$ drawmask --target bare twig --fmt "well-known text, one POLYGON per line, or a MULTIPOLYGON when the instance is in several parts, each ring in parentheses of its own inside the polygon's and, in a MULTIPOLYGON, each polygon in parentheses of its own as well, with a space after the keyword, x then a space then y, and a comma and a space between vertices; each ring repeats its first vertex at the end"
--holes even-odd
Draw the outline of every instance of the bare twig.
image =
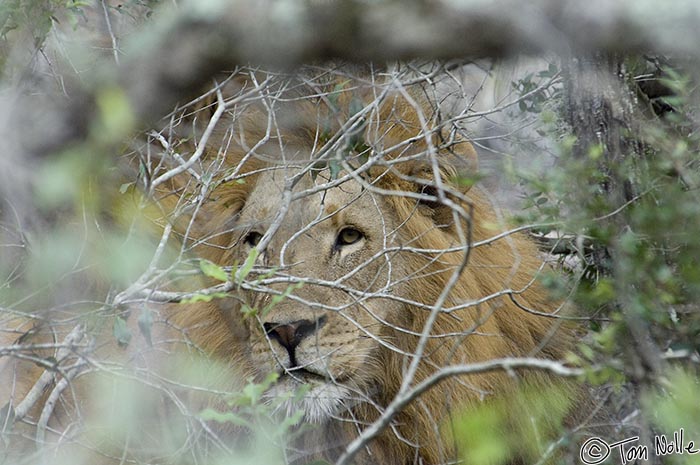
POLYGON ((115 35, 112 28, 112 23, 109 12, 109 8, 107 4, 106 0, 101 0, 101 5, 103 10, 105 23, 111 41, 112 47, 112 51, 114 59, 115 64, 119 66, 119 49, 116 36, 115 35))
POLYGON ((348 445, 340 458, 336 461, 335 465, 349 465, 355 456, 363 449, 365 445, 379 434, 390 424, 391 420, 409 404, 426 391, 434 387, 441 381, 449 377, 500 370, 508 371, 516 369, 531 369, 547 371, 562 377, 577 377, 586 373, 583 369, 567 367, 563 362, 530 358, 505 358, 486 362, 463 365, 455 365, 443 368, 411 388, 403 390, 397 394, 383 412, 379 419, 361 432, 359 436, 348 445))
MULTIPOLYGON (((55 381, 55 372, 45 370, 40 377, 35 383, 25 397, 15 408, 15 422, 24 418, 44 393, 48 386, 55 381)), ((76 325, 64 339, 62 346, 57 351, 55 357, 56 363, 57 368, 64 360, 68 356, 73 352, 75 345, 85 336, 85 329, 83 325, 76 325)))

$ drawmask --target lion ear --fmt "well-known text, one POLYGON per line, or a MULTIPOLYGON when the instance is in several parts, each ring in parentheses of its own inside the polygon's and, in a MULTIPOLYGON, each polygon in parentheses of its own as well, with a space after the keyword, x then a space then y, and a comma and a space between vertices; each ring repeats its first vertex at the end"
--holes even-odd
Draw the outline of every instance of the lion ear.
POLYGON ((479 166, 477 153, 472 144, 466 140, 460 138, 456 141, 446 150, 450 154, 446 157, 453 159, 456 174, 461 177, 461 181, 470 180, 473 182, 462 182, 468 189, 473 185, 476 180, 479 166))
MULTIPOLYGON (((464 194, 468 192, 477 180, 478 160, 476 152, 471 143, 465 140, 454 141, 449 147, 440 150, 437 159, 441 179, 444 186, 450 191, 464 194)), ((429 160, 423 160, 419 162, 414 162, 406 174, 415 184, 415 190, 422 195, 419 204, 430 209, 431 215, 437 224, 442 225, 452 223, 453 219, 451 208, 438 200, 439 194, 435 181, 434 167, 429 160)), ((447 197, 454 201, 459 201, 447 191, 447 197)))
MULTIPOLYGON (((437 161, 442 182, 454 190, 465 194, 476 182, 478 177, 478 159, 477 154, 471 143, 462 139, 453 141, 448 147, 444 143, 437 156, 437 161)), ((419 161, 414 161, 405 173, 420 186, 420 192, 426 192, 431 188, 435 189, 435 177, 434 168, 430 160, 424 159, 419 161)))

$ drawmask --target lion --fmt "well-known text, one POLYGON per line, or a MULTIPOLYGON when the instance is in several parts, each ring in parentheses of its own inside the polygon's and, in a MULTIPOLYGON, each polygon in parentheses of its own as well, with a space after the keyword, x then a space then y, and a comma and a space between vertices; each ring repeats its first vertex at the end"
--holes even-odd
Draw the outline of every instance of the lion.
MULTIPOLYGON (((197 244, 194 253, 220 266, 232 266, 228 296, 205 302, 165 305, 161 310, 165 329, 157 339, 172 345, 172 327, 186 335, 186 349, 169 347, 168 353, 197 348, 199 360, 219 362, 222 385, 231 390, 240 389, 246 376, 261 383, 272 373, 275 377, 262 397, 280 418, 297 415, 306 426, 291 435, 287 462, 302 464, 317 460, 348 460, 357 465, 381 464, 394 465, 454 463, 463 456, 454 426, 455 415, 526 388, 538 390, 560 385, 574 399, 577 391, 544 371, 491 369, 440 377, 444 369, 524 356, 561 361, 572 348, 572 332, 556 315, 562 304, 551 300, 537 278, 544 271, 543 258, 533 242, 520 232, 508 233, 486 193, 476 184, 477 156, 470 142, 442 126, 429 101, 419 91, 387 88, 380 95, 363 81, 335 80, 311 87, 306 79, 278 86, 273 132, 270 106, 257 103, 232 116, 231 124, 212 139, 223 142, 229 136, 226 153, 204 157, 223 167, 223 174, 195 216, 182 222, 197 244), (344 457, 345 448, 379 421, 384 422, 351 457, 344 457), (397 400, 433 377, 438 377, 434 384, 397 405, 397 400)), ((164 206, 193 187, 182 176, 169 183, 159 202, 164 206)), ((14 397, 32 387, 36 374, 25 379, 13 378, 14 397)), ((193 401, 225 412, 232 407, 217 400, 193 401)), ((228 428, 229 437, 241 437, 241 428, 228 428)), ((105 358, 114 357, 115 347, 104 349, 105 358)), ((126 359, 152 360, 147 355, 126 359)))
MULTIPOLYGON (((269 400, 288 399, 277 407, 284 416, 300 411, 306 423, 319 425, 296 440, 299 464, 315 458, 336 461, 346 445, 380 417, 404 387, 409 372, 414 386, 445 367, 477 363, 497 359, 532 356, 561 361, 572 347, 572 331, 552 314, 560 309, 536 278, 543 272, 543 259, 533 242, 522 233, 504 234, 496 211, 481 188, 473 184, 478 158, 472 144, 439 128, 429 102, 418 92, 392 91, 378 98, 359 83, 335 82, 316 93, 328 98, 307 99, 288 91, 289 110, 278 104, 276 129, 279 139, 262 144, 242 168, 238 163, 246 154, 233 152, 234 163, 245 176, 245 183, 222 187, 215 196, 217 204, 209 230, 227 230, 219 256, 211 258, 221 264, 242 264, 254 258, 258 269, 238 296, 247 315, 241 320, 238 310, 222 312, 214 305, 208 306, 206 321, 217 321, 216 340, 224 340, 231 328, 243 328, 247 335, 244 356, 259 379, 274 372, 280 377, 264 396, 269 400), (344 143, 333 138, 344 131, 352 135, 344 143), (370 109, 362 116, 356 108, 370 109), (303 396, 293 396, 301 387, 303 396)), ((354 459, 355 464, 447 463, 458 458, 457 442, 450 440, 450 411, 481 404, 487 398, 510 393, 517 387, 545 389, 558 383, 544 372, 503 373, 497 370, 449 378, 400 410, 354 459)), ((264 140, 268 113, 261 111, 241 123, 249 142, 264 140)), ((201 313, 181 313, 181 326, 192 326, 204 318, 201 313)))

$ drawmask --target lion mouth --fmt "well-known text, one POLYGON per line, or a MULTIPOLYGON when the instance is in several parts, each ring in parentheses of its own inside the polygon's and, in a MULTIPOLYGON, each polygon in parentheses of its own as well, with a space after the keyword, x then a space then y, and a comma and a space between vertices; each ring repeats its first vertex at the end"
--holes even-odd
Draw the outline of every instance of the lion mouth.
POLYGON ((347 410, 348 402, 351 398, 351 393, 348 388, 336 380, 302 368, 286 369, 279 373, 279 377, 263 396, 265 400, 275 407, 275 411, 286 417, 290 417, 300 411, 303 415, 304 421, 311 423, 319 424, 337 416, 342 411, 347 410))
POLYGON ((332 382, 331 378, 326 375, 311 371, 305 368, 298 367, 296 368, 286 368, 278 372, 278 383, 287 380, 292 380, 301 384, 316 383, 327 383, 332 382))

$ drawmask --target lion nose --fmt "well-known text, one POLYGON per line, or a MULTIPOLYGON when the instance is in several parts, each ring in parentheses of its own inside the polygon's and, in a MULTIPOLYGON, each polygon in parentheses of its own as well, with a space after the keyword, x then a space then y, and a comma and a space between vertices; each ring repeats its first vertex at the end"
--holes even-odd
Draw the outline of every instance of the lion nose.
POLYGON ((289 323, 280 323, 272 322, 264 323, 264 329, 267 335, 278 342, 292 355, 294 350, 302 341, 302 340, 318 331, 326 323, 326 317, 323 316, 314 321, 310 320, 300 320, 289 323))

